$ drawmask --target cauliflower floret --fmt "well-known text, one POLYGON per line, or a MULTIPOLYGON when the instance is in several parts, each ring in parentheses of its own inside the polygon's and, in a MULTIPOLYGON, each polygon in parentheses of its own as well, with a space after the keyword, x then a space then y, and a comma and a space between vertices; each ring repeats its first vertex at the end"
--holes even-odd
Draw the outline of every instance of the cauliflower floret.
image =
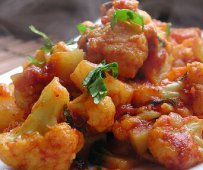
POLYGON ((160 113, 154 111, 150 111, 146 110, 135 116, 125 115, 121 117, 122 118, 117 121, 116 121, 113 127, 113 132, 115 136, 118 140, 125 141, 130 141, 130 142, 137 154, 144 158, 148 159, 150 158, 148 154, 147 153, 147 142, 149 130, 151 129, 153 123, 153 119, 154 119, 160 116, 160 113))
POLYGON ((93 101, 92 97, 87 94, 83 94, 69 103, 68 106, 69 110, 71 111, 78 116, 80 116, 85 119, 86 119, 88 124, 99 132, 102 132, 107 130, 111 128, 114 123, 114 118, 116 111, 115 106, 111 98, 112 97, 106 96, 99 104, 95 104, 93 101))
POLYGON ((179 28, 181 29, 177 28, 179 29, 175 28, 177 29, 172 29, 171 34, 172 39, 176 41, 176 42, 180 44, 184 42, 183 41, 193 38, 197 38, 196 37, 200 38, 201 36, 201 30, 198 28, 179 28))
POLYGON ((192 107, 192 108, 194 115, 198 116, 202 116, 203 114, 203 64, 199 62, 195 62, 187 64, 186 68, 187 72, 187 75, 184 82, 185 83, 185 87, 189 92, 190 90, 190 95, 188 95, 188 99, 189 103, 192 107), (192 96, 192 101, 191 99, 192 96))
POLYGON ((138 106, 142 106, 148 104, 150 100, 153 100, 153 98, 161 98, 161 94, 162 88, 159 86, 155 86, 151 84, 147 83, 142 84, 136 83, 133 84, 134 90, 132 101, 134 105, 138 106))
POLYGON ((113 3, 113 7, 116 9, 124 9, 137 10, 139 3, 137 0, 129 0, 125 1, 121 0, 114 0, 113 3))
POLYGON ((188 63, 187 66, 187 73, 188 77, 187 81, 191 84, 203 84, 203 63, 197 62, 191 62, 193 63, 188 63))
POLYGON ((149 103, 149 101, 152 101, 156 99, 174 99, 181 98, 181 91, 183 87, 183 83, 180 81, 176 81, 178 82, 171 82, 167 84, 159 85, 156 86, 148 83, 141 84, 135 83, 137 84, 133 84, 134 88, 134 92, 132 101, 133 101, 134 104, 140 106, 145 105, 149 103))
POLYGON ((181 29, 172 29, 171 31, 171 35, 172 49, 171 54, 175 57, 174 66, 184 66, 188 63, 192 62, 193 61, 202 61, 202 57, 203 51, 202 52, 203 42, 201 36, 201 30, 198 28, 183 28, 185 29, 179 28, 181 29))
POLYGON ((20 108, 16 106, 15 102, 15 98, 14 97, 11 93, 12 93, 12 90, 7 86, 3 84, 0 84, 0 121, 0 132, 4 131, 6 127, 7 128, 12 128, 22 121, 23 121, 23 112, 20 108))
POLYGON ((177 114, 171 113, 172 114, 162 116, 156 121, 149 133, 148 142, 148 146, 152 154, 156 160, 167 167, 171 169, 187 169, 192 166, 202 161, 203 161, 203 151, 202 153, 203 145, 202 135, 203 125, 203 120, 195 117, 191 116, 184 118, 177 114))
POLYGON ((17 169, 32 170, 40 169, 47 170, 53 169, 56 170, 67 170, 70 166, 72 161, 75 157, 77 152, 82 148, 83 144, 83 136, 80 132, 75 129, 73 129, 65 123, 58 124, 57 121, 61 118, 61 114, 65 105, 69 102, 69 95, 67 91, 64 87, 60 85, 58 78, 54 78, 49 85, 45 87, 39 99, 35 104, 32 109, 31 113, 22 125, 6 133, 0 134, 0 159, 10 166, 17 169))
POLYGON ((193 50, 194 54, 197 58, 198 61, 203 62, 203 39, 201 38, 195 38, 194 41, 193 46, 193 50))
POLYGON ((192 107, 193 111, 196 116, 202 116, 203 114, 203 85, 198 84, 194 86, 193 86, 191 90, 192 98, 193 98, 192 103, 192 107))

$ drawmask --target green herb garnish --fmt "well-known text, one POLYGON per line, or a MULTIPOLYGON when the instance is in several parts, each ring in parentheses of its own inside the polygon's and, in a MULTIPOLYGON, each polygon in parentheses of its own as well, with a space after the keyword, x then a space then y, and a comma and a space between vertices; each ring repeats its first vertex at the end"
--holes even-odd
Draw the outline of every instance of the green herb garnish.
POLYGON ((157 35, 157 36, 159 43, 159 47, 164 48, 166 47, 166 42, 157 35))
POLYGON ((30 60, 30 64, 32 64, 38 67, 40 67, 46 62, 44 61, 39 61, 34 58, 35 57, 29 56, 28 57, 29 62, 30 60))
POLYGON ((88 93, 91 95, 94 100, 94 103, 97 104, 107 95, 107 88, 104 82, 104 78, 106 77, 105 72, 111 71, 114 78, 115 76, 115 79, 118 75, 118 64, 115 62, 108 64, 107 64, 104 62, 103 62, 96 67, 98 68, 96 68, 90 72, 84 80, 83 82, 83 86, 87 88, 88 93))
POLYGON ((87 29, 87 26, 86 26, 81 23, 77 25, 77 30, 82 34, 84 34, 87 29))
POLYGON ((72 128, 73 124, 73 119, 71 114, 66 105, 64 108, 64 116, 66 120, 66 123, 70 125, 72 128))
POLYGON ((142 16, 136 12, 126 9, 118 9, 120 10, 115 10, 111 23, 111 27, 113 30, 118 21, 129 21, 140 26, 142 26, 142 30, 144 27, 144 20, 142 16))
POLYGON ((187 79, 188 75, 187 71, 183 76, 178 79, 178 81, 185 81, 187 79))
POLYGON ((40 31, 32 25, 28 27, 30 28, 29 29, 34 33, 38 35, 44 39, 44 46, 40 49, 47 53, 50 53, 54 44, 52 40, 44 33, 40 31))
POLYGON ((167 36, 170 36, 171 32, 171 28, 172 24, 170 23, 168 23, 166 27, 166 32, 167 36))
POLYGON ((77 30, 81 33, 79 34, 84 34, 85 33, 87 29, 93 30, 95 27, 93 26, 89 27, 81 23, 77 25, 77 30))
POLYGON ((177 103, 176 99, 165 99, 161 100, 155 100, 149 101, 149 105, 150 104, 154 106, 160 105, 164 103, 167 103, 172 105, 173 106, 177 105, 177 103))

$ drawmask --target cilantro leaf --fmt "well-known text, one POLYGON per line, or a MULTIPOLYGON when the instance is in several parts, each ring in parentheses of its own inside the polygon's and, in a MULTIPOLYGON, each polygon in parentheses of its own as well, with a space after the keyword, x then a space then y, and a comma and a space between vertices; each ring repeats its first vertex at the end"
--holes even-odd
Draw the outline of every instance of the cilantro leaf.
POLYGON ((159 43, 159 47, 161 48, 165 48, 166 46, 166 42, 161 38, 157 35, 157 36, 159 43))
POLYGON ((73 119, 71 114, 67 107, 68 106, 64 106, 64 116, 66 120, 67 125, 68 123, 72 128, 73 124, 73 119))
POLYGON ((177 105, 177 103, 176 99, 170 98, 172 99, 168 99, 156 100, 149 101, 149 104, 154 105, 152 106, 160 105, 164 103, 167 103, 172 105, 173 106, 177 105))
POLYGON ((168 23, 166 27, 166 32, 167 36, 170 36, 171 32, 171 28, 172 24, 170 23, 168 23))
POLYGON ((86 26, 81 23, 77 25, 77 30, 82 34, 84 34, 87 29, 87 26, 86 26))
POLYGON ((188 75, 187 71, 183 76, 178 79, 178 81, 185 81, 187 79, 188 75))
POLYGON ((32 56, 28 56, 28 60, 30 61, 30 64, 32 64, 38 67, 41 67, 45 62, 46 61, 41 61, 41 62, 37 60, 33 57, 32 56))
POLYGON ((94 103, 97 104, 106 96, 108 92, 107 93, 107 88, 104 82, 105 74, 105 70, 106 72, 111 71, 114 78, 115 76, 115 79, 118 75, 118 64, 115 62, 108 64, 107 64, 104 62, 103 62, 97 66, 95 69, 90 72, 84 80, 83 82, 83 86, 87 88, 88 93, 91 95, 94 100, 94 103))
POLYGON ((79 34, 84 34, 85 33, 87 29, 93 30, 95 27, 93 26, 90 27, 85 25, 81 23, 77 25, 77 30, 81 33, 79 34))
POLYGON ((111 27, 113 30, 118 21, 129 21, 140 26, 142 26, 142 30, 144 27, 144 20, 142 16, 136 12, 131 10, 125 9, 117 9, 119 10, 115 10, 111 23, 111 27))
POLYGON ((38 35, 44 39, 44 46, 40 49, 47 53, 50 53, 52 48, 54 44, 52 40, 44 33, 40 31, 32 25, 28 27, 30 28, 29 29, 34 33, 38 35))

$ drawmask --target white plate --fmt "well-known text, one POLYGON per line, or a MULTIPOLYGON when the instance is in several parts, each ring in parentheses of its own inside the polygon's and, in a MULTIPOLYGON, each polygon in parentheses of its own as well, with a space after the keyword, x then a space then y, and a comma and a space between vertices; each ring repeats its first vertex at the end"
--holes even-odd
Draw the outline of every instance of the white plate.
MULTIPOLYGON (((22 72, 22 67, 18 67, 0 76, 0 83, 9 84, 13 81, 10 79, 10 75, 11 76, 18 73, 22 72)), ((156 167, 149 167, 151 168, 147 167, 143 167, 137 168, 135 169, 139 170, 162 170, 166 168, 156 167)), ((7 166, 0 160, 0 170, 13 170, 7 166)), ((190 169, 191 170, 203 170, 203 163, 201 164, 200 164, 190 169)))

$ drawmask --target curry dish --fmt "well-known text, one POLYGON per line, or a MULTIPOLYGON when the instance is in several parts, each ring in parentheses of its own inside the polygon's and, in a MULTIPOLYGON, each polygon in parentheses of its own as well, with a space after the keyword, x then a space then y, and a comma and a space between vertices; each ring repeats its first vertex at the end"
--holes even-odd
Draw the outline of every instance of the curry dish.
POLYGON ((44 41, 44 46, 36 51, 36 55, 25 62, 23 72, 12 76, 13 83, 8 86, 0 84, 0 159, 14 169, 27 170, 51 170, 110 169, 132 169, 148 164, 152 165, 156 164, 171 169, 187 169, 203 162, 203 47, 203 41, 200 28, 173 28, 172 24, 162 22, 152 19, 148 13, 139 9, 139 3, 135 0, 115 0, 101 6, 101 25, 86 21, 76 26, 81 35, 77 41, 61 42, 55 43, 45 34, 34 27, 30 26, 31 31, 42 37, 44 41), (75 49, 73 43, 78 44, 75 49))

